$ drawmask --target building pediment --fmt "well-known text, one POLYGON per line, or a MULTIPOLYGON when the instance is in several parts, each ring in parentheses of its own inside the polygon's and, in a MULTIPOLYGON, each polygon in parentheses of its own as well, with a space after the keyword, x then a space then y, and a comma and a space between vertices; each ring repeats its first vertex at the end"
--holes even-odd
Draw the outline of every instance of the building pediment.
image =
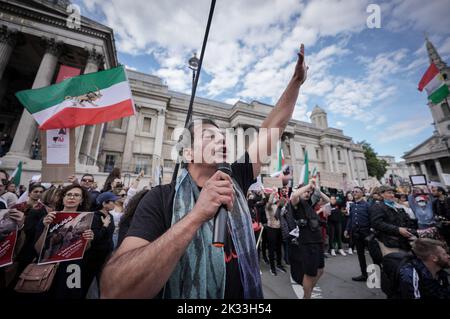
POLYGON ((445 145, 442 141, 439 136, 432 136, 414 148, 410 151, 405 153, 403 157, 407 162, 411 162, 415 159, 421 158, 422 160, 430 158, 430 159, 438 157, 439 154, 446 151, 445 145))

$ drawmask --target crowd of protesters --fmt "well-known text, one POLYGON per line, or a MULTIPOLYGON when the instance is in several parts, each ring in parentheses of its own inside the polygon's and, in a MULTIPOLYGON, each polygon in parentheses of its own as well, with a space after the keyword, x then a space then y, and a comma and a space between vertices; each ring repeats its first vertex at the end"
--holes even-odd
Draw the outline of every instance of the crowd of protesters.
POLYGON ((142 171, 127 188, 121 178, 120 170, 116 168, 108 177, 104 187, 100 192, 92 174, 83 174, 79 180, 76 176, 69 176, 63 185, 53 185, 40 182, 39 177, 34 177, 27 187, 16 187, 5 170, 0 169, 0 209, 7 209, 9 217, 17 222, 19 234, 14 251, 14 261, 12 265, 0 268, 0 295, 4 296, 30 298, 53 298, 68 299, 73 298, 98 297, 98 288, 94 288, 93 293, 89 293, 93 280, 98 284, 92 287, 98 287, 101 271, 106 261, 118 244, 119 232, 119 225, 123 215, 124 231, 125 235, 127 230, 126 219, 133 215, 136 205, 132 198, 136 195, 138 199, 143 197, 139 194, 147 191, 138 192, 140 181, 144 175, 142 171), (44 245, 46 230, 54 219, 57 211, 72 212, 94 212, 91 229, 84 232, 83 236, 89 243, 83 259, 59 263, 50 287, 47 291, 36 294, 24 294, 17 291, 16 287, 21 274, 28 265, 35 263, 44 245), (79 289, 67 286, 66 281, 71 272, 66 271, 67 266, 75 264, 79 266, 82 274, 79 289), (129 203, 133 211, 126 210, 129 203))
POLYGON ((382 287, 388 298, 450 298, 450 288, 447 280, 441 280, 447 274, 443 269, 450 267, 450 260, 446 250, 450 241, 450 199, 442 186, 426 186, 413 187, 409 190, 404 187, 395 188, 388 186, 377 187, 369 191, 358 186, 345 194, 341 191, 325 188, 319 189, 313 181, 310 185, 300 185, 298 189, 281 188, 253 190, 248 192, 248 202, 254 223, 255 236, 258 242, 258 254, 269 267, 271 274, 275 276, 280 272, 286 272, 286 268, 282 263, 289 265, 292 278, 304 287, 304 298, 309 298, 314 287, 323 272, 326 258, 357 254, 361 273, 351 279, 365 283, 368 279, 366 253, 368 251, 373 263, 380 266, 382 287), (412 282, 412 265, 420 265, 413 273, 422 272, 423 284, 404 288, 412 282), (437 262, 422 263, 423 258, 437 258, 437 262), (425 254, 422 247, 433 247, 425 254), (433 255, 434 250, 439 256, 433 255))
MULTIPOLYGON (((268 265, 272 275, 289 272, 294 280, 303 286, 305 298, 310 298, 314 287, 323 273, 326 258, 357 254, 361 273, 351 280, 364 282, 368 280, 366 253, 368 251, 373 263, 382 268, 382 287, 389 298, 450 298, 450 290, 444 269, 449 267, 447 248, 450 243, 450 200, 445 189, 439 186, 425 187, 412 187, 408 194, 388 186, 381 186, 370 191, 357 187, 345 194, 336 190, 317 187, 313 181, 296 189, 286 187, 248 191, 247 201, 253 224, 259 259, 268 265), (415 275, 421 280, 412 280, 415 275)), ((9 215, 19 223, 20 235, 14 253, 14 264, 0 269, 0 286, 3 296, 21 296, 15 289, 20 275, 29 264, 35 262, 43 245, 45 230, 52 222, 56 211, 93 211, 94 215, 91 229, 82 234, 90 242, 83 259, 75 262, 83 270, 81 289, 68 289, 66 283, 68 273, 65 268, 74 261, 60 263, 51 287, 47 292, 39 294, 38 298, 85 298, 93 294, 88 292, 94 281, 98 288, 102 269, 111 254, 125 238, 137 207, 148 191, 139 186, 142 173, 127 187, 123 183, 119 169, 114 169, 100 191, 92 174, 84 174, 79 180, 74 176, 69 176, 65 186, 45 184, 33 179, 27 188, 17 187, 10 180, 6 171, 0 169, 0 209, 9 209, 9 215)), ((94 291, 94 297, 98 297, 99 292, 97 287, 94 291)))

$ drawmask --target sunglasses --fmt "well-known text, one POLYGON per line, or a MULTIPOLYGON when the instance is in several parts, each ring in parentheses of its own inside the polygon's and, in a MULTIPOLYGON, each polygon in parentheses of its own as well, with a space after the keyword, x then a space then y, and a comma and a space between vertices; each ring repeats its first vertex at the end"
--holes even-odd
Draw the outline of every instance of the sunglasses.
POLYGON ((119 194, 119 196, 123 198, 127 196, 127 194, 119 194))
POLYGON ((84 179, 84 178, 80 181, 88 183, 90 182, 94 182, 94 180, 88 179, 84 179))

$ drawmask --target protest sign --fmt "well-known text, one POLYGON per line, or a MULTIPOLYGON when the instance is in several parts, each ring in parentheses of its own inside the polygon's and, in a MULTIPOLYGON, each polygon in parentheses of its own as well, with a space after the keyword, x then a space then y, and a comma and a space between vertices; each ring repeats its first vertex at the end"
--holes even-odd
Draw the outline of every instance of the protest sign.
POLYGON ((277 177, 263 177, 263 184, 265 188, 271 188, 275 187, 278 188, 282 188, 283 186, 283 182, 281 178, 277 177))
POLYGON ((425 175, 410 175, 409 177, 412 185, 414 186, 419 185, 427 185, 427 180, 425 175))
POLYGON ((82 235, 84 231, 91 229, 94 213, 90 212, 57 212, 54 220, 47 230, 45 242, 39 256, 38 264, 44 264, 82 259, 87 245, 87 240, 84 239, 82 235))
POLYGON ((18 235, 18 227, 16 222, 12 219, 8 217, 7 212, 10 211, 6 209, 4 210, 0 210, 0 268, 12 264, 13 262, 12 258, 18 235))

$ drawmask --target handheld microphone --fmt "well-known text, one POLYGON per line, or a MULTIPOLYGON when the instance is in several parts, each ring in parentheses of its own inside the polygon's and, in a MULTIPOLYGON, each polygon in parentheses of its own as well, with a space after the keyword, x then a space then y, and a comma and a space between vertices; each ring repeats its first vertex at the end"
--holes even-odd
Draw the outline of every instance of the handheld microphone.
MULTIPOLYGON (((219 209, 214 218, 213 240, 212 245, 219 248, 224 247, 226 238, 227 222, 227 209, 225 205, 221 205, 219 209)), ((231 169, 231 165, 228 163, 218 163, 218 169, 223 172, 229 175, 232 173, 231 169)))

